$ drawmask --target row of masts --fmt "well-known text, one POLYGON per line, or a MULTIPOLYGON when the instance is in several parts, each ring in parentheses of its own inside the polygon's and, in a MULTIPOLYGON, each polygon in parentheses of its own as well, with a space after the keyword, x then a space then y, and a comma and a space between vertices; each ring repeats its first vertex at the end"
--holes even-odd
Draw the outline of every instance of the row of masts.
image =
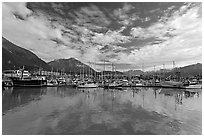
MULTIPOLYGON (((114 65, 114 63, 109 64, 111 63, 107 64, 110 66, 111 64, 111 80, 113 80, 117 73, 116 72, 116 65, 114 65)), ((88 71, 88 77, 90 78, 94 76, 98 76, 97 75, 96 69, 93 73, 92 67, 90 62, 89 64, 91 66, 87 68, 89 68, 88 71)), ((104 68, 103 66, 103 71, 101 71, 101 79, 103 82, 104 78, 106 69, 106 61, 104 60, 103 64, 104 68)), ((83 63, 83 67, 82 71, 80 68, 80 78, 84 80, 85 78, 85 66, 83 63)), ((57 70, 56 74, 57 73, 62 76, 63 74, 64 76, 65 72, 64 68, 60 70, 57 69, 57 70)), ((165 68, 166 70, 165 64, 163 64, 163 73, 165 73, 165 68)), ((41 74, 42 69, 41 68, 38 70, 38 74, 41 74)), ((142 70, 144 73, 144 63, 142 63, 142 70)), ((173 61, 173 69, 175 69, 175 61, 173 61)), ((154 65, 153 68, 154 68, 154 72, 156 72, 156 65, 154 65)), ((55 74, 53 70, 53 68, 52 66, 51 74, 55 74)), ((71 69, 69 74, 71 75, 72 74, 71 69)), ((95 64, 95 70, 96 68, 96 62, 95 64)), ((130 78, 131 76, 131 71, 130 73, 130 78)), ((86 74, 87 76, 87 73, 86 74)))

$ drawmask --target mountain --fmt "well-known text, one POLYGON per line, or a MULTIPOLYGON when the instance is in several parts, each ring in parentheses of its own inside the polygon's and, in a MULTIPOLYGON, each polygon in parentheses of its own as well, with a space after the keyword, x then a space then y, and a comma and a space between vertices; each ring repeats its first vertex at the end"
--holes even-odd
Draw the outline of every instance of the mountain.
POLYGON ((124 73, 119 71, 103 71, 103 75, 110 75, 108 76, 115 75, 120 75, 118 76, 124 75, 124 73))
POLYGON ((57 71, 55 70, 66 72, 68 74, 72 73, 73 74, 80 74, 81 71, 81 75, 83 73, 87 74, 92 73, 92 74, 95 73, 95 70, 93 69, 89 66, 85 64, 84 64, 78 60, 74 58, 70 58, 68 59, 59 59, 49 62, 48 61, 49 66, 53 68, 53 70, 57 71))
POLYGON ((196 63, 198 64, 194 64, 183 67, 181 67, 176 70, 173 71, 177 71, 181 73, 181 76, 185 76, 183 77, 189 76, 193 76, 200 75, 201 77, 202 73, 202 64, 200 63, 196 63))
MULTIPOLYGON (((189 77, 198 76, 202 76, 202 64, 200 63, 196 63, 198 64, 194 64, 182 67, 175 68, 171 70, 167 69, 163 70, 163 69, 156 71, 157 76, 158 75, 164 76, 163 75, 165 74, 167 76, 173 75, 172 76, 176 75, 180 75, 182 77, 186 77, 184 78, 189 77)), ((155 73, 154 71, 148 71, 150 72, 145 72, 144 75, 148 77, 149 76, 154 75, 155 73)))
POLYGON ((50 66, 45 62, 39 58, 33 53, 12 43, 3 37, 2 38, 2 70, 14 69, 14 67, 15 65, 15 69, 22 68, 23 65, 26 68, 24 69, 31 70, 38 69, 40 67, 44 69, 42 70, 50 70, 50 66))
POLYGON ((123 72, 125 75, 130 76, 136 75, 140 75, 144 74, 144 72, 140 70, 131 70, 123 72))

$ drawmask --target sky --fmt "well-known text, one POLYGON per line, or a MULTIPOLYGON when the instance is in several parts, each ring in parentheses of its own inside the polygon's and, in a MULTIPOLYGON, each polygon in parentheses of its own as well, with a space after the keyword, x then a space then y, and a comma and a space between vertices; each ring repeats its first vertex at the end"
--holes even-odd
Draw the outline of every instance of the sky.
POLYGON ((114 2, 89 2, 83 3, 79 2, 53 3, 55 2, 40 3, 8 2, 10 3, 2 2, 2 36, 11 42, 17 45, 33 52, 40 58, 47 62, 57 59, 61 59, 76 58, 82 62, 90 65, 95 69, 99 71, 104 69, 104 61, 106 65, 106 70, 110 70, 112 62, 117 70, 123 71, 131 69, 154 70, 154 65, 156 69, 169 68, 173 68, 173 60, 177 68, 179 67, 202 62, 202 2, 191 3, 175 2, 114 2))

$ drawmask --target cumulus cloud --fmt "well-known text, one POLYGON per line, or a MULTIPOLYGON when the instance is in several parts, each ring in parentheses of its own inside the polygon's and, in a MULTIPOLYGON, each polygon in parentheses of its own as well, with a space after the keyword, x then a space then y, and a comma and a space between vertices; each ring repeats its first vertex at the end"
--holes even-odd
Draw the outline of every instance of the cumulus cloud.
MULTIPOLYGON (((45 61, 50 61, 54 59, 74 57, 86 63, 89 62, 100 62, 104 60, 117 64, 118 69, 126 69, 130 68, 140 69, 142 63, 147 68, 151 66, 163 64, 174 60, 181 65, 192 62, 197 62, 201 61, 202 33, 202 19, 201 4, 194 4, 188 3, 183 5, 177 11, 173 5, 163 11, 163 16, 158 20, 153 22, 147 26, 139 24, 135 25, 136 20, 142 23, 151 22, 152 18, 145 16, 141 19, 138 14, 137 8, 130 3, 124 3, 122 7, 115 8, 108 14, 104 12, 103 8, 97 6, 93 4, 79 7, 73 10, 65 10, 66 7, 60 3, 51 3, 50 11, 44 11, 46 8, 40 10, 36 9, 28 8, 26 3, 2 3, 3 18, 2 23, 3 36, 12 42, 22 47, 32 51, 45 61), (111 28, 111 25, 117 25, 117 23, 121 24, 115 29, 111 28), (55 14, 49 13, 53 11, 59 13, 59 16, 55 16, 55 14), (129 30, 131 31, 128 34, 124 35, 124 31, 129 30)), ((154 13, 161 11, 157 8, 153 10, 148 11, 154 13)), ((103 68, 100 64, 99 68, 103 68)))
POLYGON ((9 8, 10 8, 10 12, 14 14, 12 15, 17 15, 21 17, 23 19, 24 19, 33 13, 32 12, 32 11, 27 8, 26 7, 26 3, 20 2, 8 2, 4 3, 4 6, 2 6, 3 10, 3 11, 9 8))
POLYGON ((95 34, 94 38, 93 36, 93 41, 98 44, 103 45, 116 44, 121 43, 125 43, 129 41, 130 37, 126 36, 123 36, 120 32, 114 31, 110 31, 110 30, 104 34, 103 33, 99 33, 95 34))
POLYGON ((136 62, 140 63, 144 62, 148 64, 155 65, 159 65, 163 63, 168 63, 174 60, 180 63, 188 61, 188 62, 192 62, 196 60, 201 63, 202 50, 201 52, 202 42, 202 18, 199 17, 198 12, 201 7, 197 6, 189 9, 183 14, 179 13, 181 12, 183 13, 188 6, 185 5, 181 7, 180 12, 175 12, 168 20, 167 22, 159 22, 154 24, 147 28, 136 27, 131 29, 131 35, 137 38, 142 39, 153 37, 164 40, 162 43, 157 44, 147 45, 139 50, 132 51, 132 54, 127 55, 123 53, 121 55, 121 60, 125 58, 130 61, 136 60, 136 62))
POLYGON ((113 12, 113 14, 114 18, 115 18, 117 19, 119 24, 126 25, 124 26, 130 25, 134 22, 133 21, 142 19, 135 13, 130 13, 131 9, 132 10, 136 8, 130 4, 126 3, 125 2, 122 8, 115 9, 113 12))

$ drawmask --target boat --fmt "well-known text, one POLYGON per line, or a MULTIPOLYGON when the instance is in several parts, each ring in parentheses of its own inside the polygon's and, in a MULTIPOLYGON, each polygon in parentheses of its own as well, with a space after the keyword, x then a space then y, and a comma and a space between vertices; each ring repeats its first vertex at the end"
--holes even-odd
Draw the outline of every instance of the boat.
POLYGON ((50 87, 54 87, 58 86, 58 84, 57 80, 53 79, 47 81, 47 86, 50 87))
POLYGON ((13 85, 13 83, 11 79, 7 77, 3 77, 2 80, 2 85, 5 87, 12 87, 13 85))
POLYGON ((39 87, 46 86, 47 84, 47 79, 46 81, 45 77, 35 77, 35 78, 30 76, 30 74, 26 69, 25 71, 23 66, 23 69, 19 69, 18 71, 12 71, 17 73, 10 76, 8 77, 12 80, 14 88, 15 87, 39 87))
POLYGON ((16 87, 40 87, 48 85, 47 84, 47 80, 43 79, 27 79, 15 78, 11 78, 13 82, 13 86, 16 87))
POLYGON ((160 83, 161 87, 170 88, 182 88, 183 87, 183 83, 182 82, 170 81, 165 81, 160 83))
POLYGON ((190 85, 183 87, 186 89, 202 89, 202 85, 201 84, 197 84, 195 85, 190 85))
POLYGON ((76 86, 79 88, 98 88, 98 84, 96 84, 92 82, 87 82, 85 83, 81 83, 78 85, 76 86))
POLYGON ((113 83, 108 83, 104 85, 104 88, 115 88, 122 87, 122 83, 120 84, 121 83, 111 82, 113 83))
POLYGON ((197 79, 192 79, 194 80, 189 80, 184 82, 184 88, 187 89, 202 89, 202 83, 199 83, 197 79))
POLYGON ((58 85, 59 86, 65 86, 66 85, 66 81, 65 78, 60 77, 60 78, 57 79, 58 85))

